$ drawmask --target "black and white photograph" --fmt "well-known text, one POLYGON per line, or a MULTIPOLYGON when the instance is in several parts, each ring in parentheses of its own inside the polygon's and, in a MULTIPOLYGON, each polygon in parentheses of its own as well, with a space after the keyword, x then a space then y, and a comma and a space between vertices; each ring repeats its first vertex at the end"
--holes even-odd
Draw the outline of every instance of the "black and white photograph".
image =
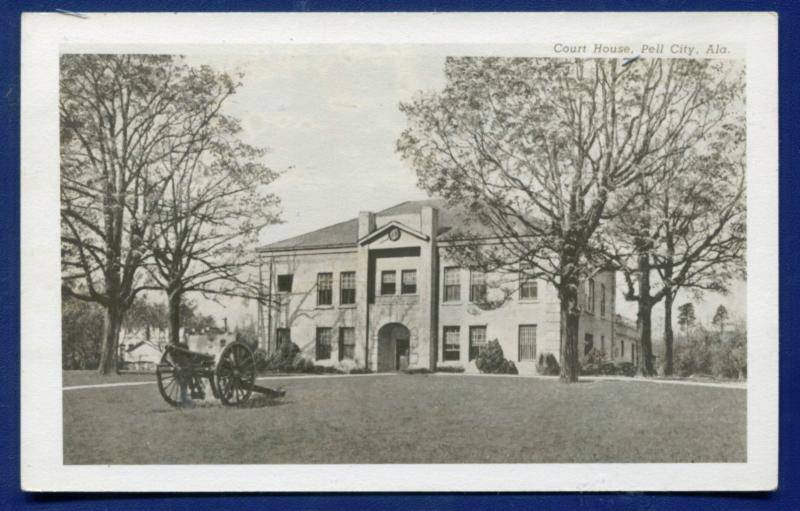
MULTIPOLYGON (((778 222, 765 209, 778 173, 754 152, 752 67, 742 43, 710 33, 700 39, 571 37, 552 33, 528 45, 514 44, 335 43, 251 44, 60 44, 49 65, 58 69, 47 137, 57 139, 56 167, 37 168, 49 181, 47 243, 61 278, 37 281, 58 308, 46 358, 59 405, 50 417, 60 440, 49 455, 70 470, 183 465, 220 473, 240 464, 261 475, 304 467, 346 471, 351 467, 450 467, 454 470, 541 470, 558 463, 568 479, 587 467, 721 467, 742 473, 773 450, 754 445, 754 421, 769 429, 776 417, 753 415, 753 395, 777 386, 777 375, 756 372, 777 362, 777 332, 762 327, 777 311, 760 298, 775 283, 751 271, 778 222)), ((586 484, 595 489, 625 489, 608 476, 586 484)), ((374 487, 395 488, 376 472, 374 487)), ((314 489, 298 475, 293 489, 314 489)), ((523 479, 511 487, 536 489, 523 479)))

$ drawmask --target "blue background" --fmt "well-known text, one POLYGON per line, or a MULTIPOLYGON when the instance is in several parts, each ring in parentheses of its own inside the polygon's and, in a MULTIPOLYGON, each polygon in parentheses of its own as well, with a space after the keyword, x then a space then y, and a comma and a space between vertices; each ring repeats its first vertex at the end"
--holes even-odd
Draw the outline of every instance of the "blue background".
POLYGON ((800 316, 795 310, 800 304, 800 275, 795 257, 800 251, 800 232, 797 228, 799 205, 795 202, 800 183, 798 174, 800 78, 798 60, 800 1, 727 1, 565 0, 499 1, 495 0, 367 2, 351 0, 324 2, 309 0, 287 1, 223 0, 187 1, 123 0, 29 1, 7 0, 0 5, 0 219, 0 420, 0 508, 45 507, 49 509, 119 509, 179 510, 224 509, 235 507, 289 509, 463 509, 598 509, 669 510, 690 509, 800 509, 800 492, 797 469, 800 452, 798 441, 797 371, 800 366, 798 343, 793 334, 800 329, 800 316), (780 467, 779 490, 770 494, 494 494, 334 495, 277 496, 273 495, 132 495, 128 494, 50 495, 24 494, 19 489, 19 203, 20 14, 24 11, 53 11, 57 9, 79 12, 94 11, 429 11, 665 11, 762 10, 779 12, 780 90, 780 328, 782 335, 780 347, 780 467))

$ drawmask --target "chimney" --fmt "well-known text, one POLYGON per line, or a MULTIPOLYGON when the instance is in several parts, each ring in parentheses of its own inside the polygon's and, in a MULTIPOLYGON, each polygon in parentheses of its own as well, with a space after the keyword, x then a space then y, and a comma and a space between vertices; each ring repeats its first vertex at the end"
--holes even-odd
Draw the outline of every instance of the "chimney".
POLYGON ((420 219, 420 230, 431 237, 431 240, 435 240, 438 230, 438 209, 430 206, 425 206, 421 208, 420 219))
POLYGON ((361 239, 369 234, 375 230, 375 215, 373 212, 365 211, 360 211, 358 219, 358 239, 361 239))

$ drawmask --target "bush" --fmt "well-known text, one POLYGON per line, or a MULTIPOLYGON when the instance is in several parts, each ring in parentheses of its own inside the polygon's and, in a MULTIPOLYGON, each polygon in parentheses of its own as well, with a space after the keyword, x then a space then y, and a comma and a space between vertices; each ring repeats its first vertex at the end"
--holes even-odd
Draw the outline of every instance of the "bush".
POLYGON ((620 362, 602 361, 600 362, 590 363, 584 364, 581 368, 581 375, 586 376, 596 376, 600 375, 609 376, 626 376, 631 377, 636 375, 636 367, 630 362, 620 362))
POLYGON ((518 374, 517 369, 513 362, 505 359, 502 348, 496 339, 491 341, 481 350, 476 359, 476 366, 481 373, 496 374, 518 374))
POLYGON ((261 371, 266 370, 267 362, 269 358, 265 350, 258 348, 253 351, 254 356, 256 371, 261 371))
POLYGON ((560 366, 556 357, 551 352, 546 354, 540 354, 537 365, 537 374, 543 375, 558 376, 560 373, 560 366))
POLYGON ((402 371, 406 374, 430 374, 434 371, 432 371, 427 368, 422 367, 418 368, 409 368, 402 371))
POLYGON ((315 366, 314 362, 304 357, 298 353, 295 357, 291 366, 290 372, 303 373, 315 373, 315 366))
POLYGON ((354 367, 354 368, 350 370, 349 374, 370 374, 374 372, 370 369, 365 367, 354 367))
POLYGON ((438 365, 436 368, 436 372, 449 373, 463 373, 465 370, 463 366, 457 365, 438 365))
POLYGON ((270 356, 264 361, 263 368, 268 371, 283 372, 291 372, 295 370, 295 363, 298 356, 300 356, 300 348, 294 343, 284 343, 279 346, 277 351, 270 356))

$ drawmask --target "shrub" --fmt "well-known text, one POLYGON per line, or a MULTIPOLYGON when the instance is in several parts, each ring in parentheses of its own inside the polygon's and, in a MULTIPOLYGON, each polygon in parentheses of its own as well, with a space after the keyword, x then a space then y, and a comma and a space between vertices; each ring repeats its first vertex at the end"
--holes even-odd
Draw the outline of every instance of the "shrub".
POLYGON ((481 373, 496 374, 518 374, 517 369, 513 362, 505 359, 502 348, 496 339, 491 341, 481 350, 476 359, 476 365, 481 373))
POLYGON ((315 366, 314 362, 304 357, 298 353, 295 357, 291 366, 290 372, 303 373, 311 373, 315 372, 315 366))
POLYGON ((560 373, 560 366, 556 357, 551 352, 546 354, 540 354, 537 365, 537 373, 541 375, 545 375, 558 376, 560 373))
POLYGON ((262 371, 266 369, 268 358, 269 358, 265 350, 259 348, 254 351, 255 366, 257 371, 262 371))
POLYGON ((409 368, 402 371, 406 374, 430 374, 434 371, 429 370, 428 368, 421 367, 417 368, 409 368))
POLYGON ((463 373, 465 370, 463 366, 457 365, 438 365, 436 368, 436 372, 449 373, 463 373))
POLYGON ((282 343, 275 352, 264 361, 263 368, 268 371, 285 372, 290 372, 294 370, 295 359, 300 353, 300 348, 294 343, 282 343))
POLYGON ((354 367, 354 368, 350 370, 349 374, 371 374, 373 371, 368 368, 364 367, 354 367))
POLYGON ((636 367, 633 363, 629 362, 619 362, 613 364, 615 370, 615 374, 630 377, 636 376, 636 367))

